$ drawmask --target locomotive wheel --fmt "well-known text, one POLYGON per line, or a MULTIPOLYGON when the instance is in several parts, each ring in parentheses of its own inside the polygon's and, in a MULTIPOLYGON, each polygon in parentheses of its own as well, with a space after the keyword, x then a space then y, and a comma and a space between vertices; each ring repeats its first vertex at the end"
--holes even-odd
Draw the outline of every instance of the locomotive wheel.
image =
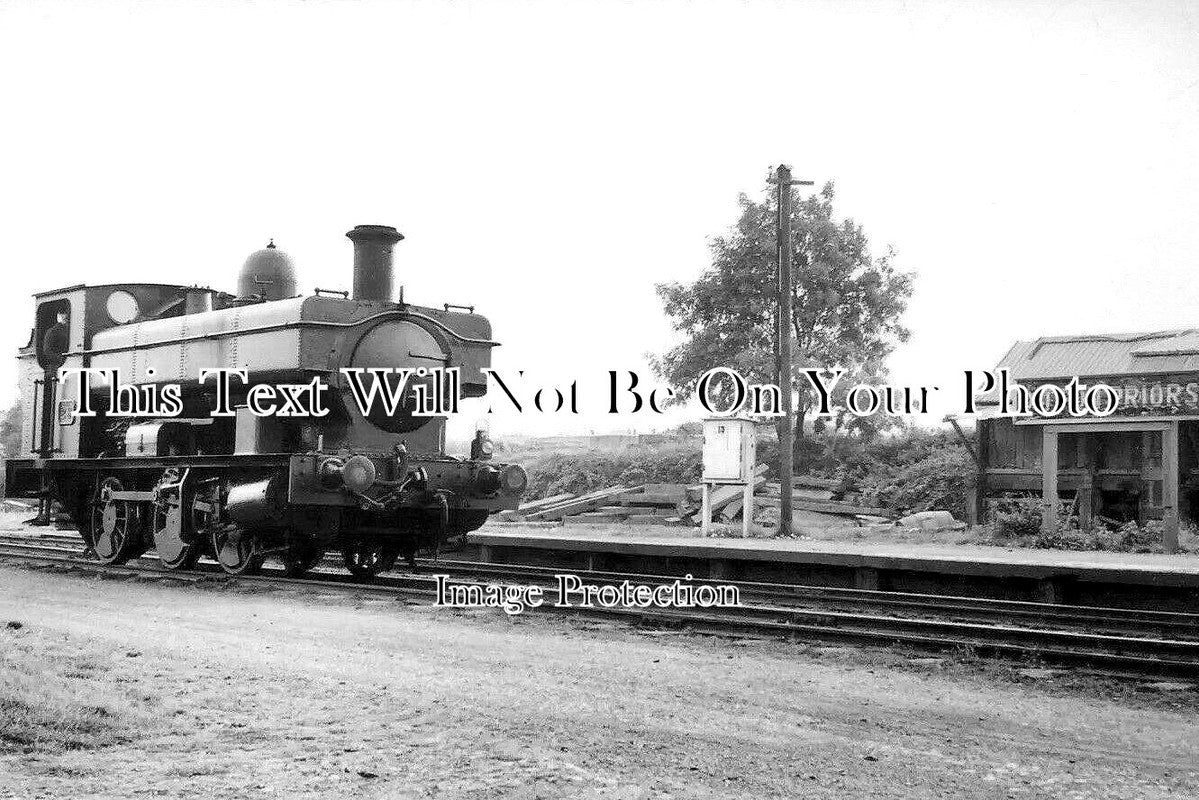
POLYGON ((174 570, 192 568, 201 554, 201 544, 196 538, 193 523, 194 513, 186 513, 193 503, 190 491, 181 492, 175 491, 163 498, 163 504, 155 506, 153 530, 154 543, 161 562, 166 568, 174 570))
POLYGON ((283 552, 282 557, 285 577, 299 577, 308 572, 322 560, 325 552, 323 546, 311 540, 293 541, 283 552))
POLYGON ((197 538, 207 540, 213 557, 225 572, 236 575, 253 574, 261 568, 265 557, 256 546, 255 536, 224 521, 222 488, 217 481, 206 481, 201 484, 191 501, 191 526, 197 538))
POLYGON ((211 538, 213 553, 218 563, 225 572, 234 575, 248 575, 258 573, 263 563, 264 557, 257 545, 254 534, 229 524, 219 524, 212 526, 211 538))
POLYGON ((356 577, 364 579, 370 579, 381 573, 389 570, 393 567, 398 556, 398 549, 394 545, 376 541, 356 540, 346 545, 343 549, 343 557, 346 568, 356 577))
POLYGON ((140 507, 136 503, 112 499, 111 494, 124 488, 118 478, 105 478, 98 489, 91 509, 90 522, 92 548, 101 562, 107 564, 122 564, 145 551, 142 539, 142 516, 140 507))

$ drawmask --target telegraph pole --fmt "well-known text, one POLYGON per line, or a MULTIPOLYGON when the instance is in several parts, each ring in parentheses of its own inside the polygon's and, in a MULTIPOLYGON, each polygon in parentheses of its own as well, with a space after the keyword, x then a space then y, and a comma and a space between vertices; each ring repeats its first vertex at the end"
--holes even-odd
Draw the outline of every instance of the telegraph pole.
POLYGON ((793 180, 789 166, 779 165, 775 176, 770 182, 777 184, 777 231, 779 304, 777 322, 778 380, 782 396, 782 414, 778 426, 780 489, 780 510, 779 535, 789 537, 792 533, 794 455, 793 452, 794 418, 792 401, 793 381, 792 329, 793 325, 793 295, 791 229, 791 186, 812 185, 812 181, 793 180))

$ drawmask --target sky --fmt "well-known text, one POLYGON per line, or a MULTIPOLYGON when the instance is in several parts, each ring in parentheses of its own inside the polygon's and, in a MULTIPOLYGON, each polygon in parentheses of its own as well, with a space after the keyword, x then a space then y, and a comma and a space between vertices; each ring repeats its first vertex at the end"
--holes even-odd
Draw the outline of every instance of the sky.
MULTIPOLYGON (((1039 2, 728 2, 716 3, 516 2, 88 3, 0 3, 0 340, 15 350, 29 338, 33 293, 80 282, 159 281, 233 288, 243 259, 272 238, 296 260, 301 288, 349 288, 352 250, 343 233, 358 223, 393 224, 408 237, 396 249, 397 279, 410 303, 471 303, 490 318, 499 341, 493 364, 507 375, 524 369, 526 393, 578 381, 582 414, 514 414, 495 404, 492 432, 537 434, 665 428, 696 412, 607 414, 607 370, 635 370, 653 384, 645 359, 676 341, 653 288, 657 282, 694 280, 710 263, 708 241, 736 222, 738 193, 760 194, 769 167, 789 162, 797 177, 836 182, 838 212, 863 224, 877 253, 894 246, 897 267, 918 274, 906 322, 914 335, 890 360, 892 383, 946 387, 939 415, 956 410, 962 370, 991 368, 1017 338, 1199 326, 1199 147, 1199 5, 1183 3, 1039 2)), ((0 359, 0 404, 15 398, 15 359, 0 359)), ((487 401, 474 401, 451 426, 451 436, 485 415, 487 401)))

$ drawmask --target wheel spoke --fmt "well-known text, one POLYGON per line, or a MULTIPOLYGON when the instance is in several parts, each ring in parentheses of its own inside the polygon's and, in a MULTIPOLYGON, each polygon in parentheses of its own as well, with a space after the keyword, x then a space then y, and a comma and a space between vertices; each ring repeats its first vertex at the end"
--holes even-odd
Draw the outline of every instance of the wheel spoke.
POLYGON ((164 483, 170 487, 155 506, 152 526, 154 544, 164 567, 175 570, 192 568, 199 555, 199 548, 195 542, 195 514, 185 511, 188 501, 193 497, 189 486, 183 489, 172 488, 177 475, 168 471, 160 481, 160 486, 164 483))
POLYGON ((121 481, 115 477, 108 477, 101 482, 92 501, 90 520, 90 545, 97 556, 103 563, 114 564, 122 563, 142 552, 139 509, 134 503, 113 499, 112 494, 123 489, 121 481))

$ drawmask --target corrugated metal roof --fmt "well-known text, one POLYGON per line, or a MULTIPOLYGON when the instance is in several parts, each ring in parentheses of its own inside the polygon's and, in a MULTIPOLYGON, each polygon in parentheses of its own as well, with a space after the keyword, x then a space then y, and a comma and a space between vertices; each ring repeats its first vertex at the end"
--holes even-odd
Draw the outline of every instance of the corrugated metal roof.
POLYGON ((1015 380, 1046 380, 1120 375, 1199 371, 1199 329, 1176 330, 1142 333, 1044 337, 1035 340, 1017 342, 998 364, 998 368, 1007 368, 1015 380))

